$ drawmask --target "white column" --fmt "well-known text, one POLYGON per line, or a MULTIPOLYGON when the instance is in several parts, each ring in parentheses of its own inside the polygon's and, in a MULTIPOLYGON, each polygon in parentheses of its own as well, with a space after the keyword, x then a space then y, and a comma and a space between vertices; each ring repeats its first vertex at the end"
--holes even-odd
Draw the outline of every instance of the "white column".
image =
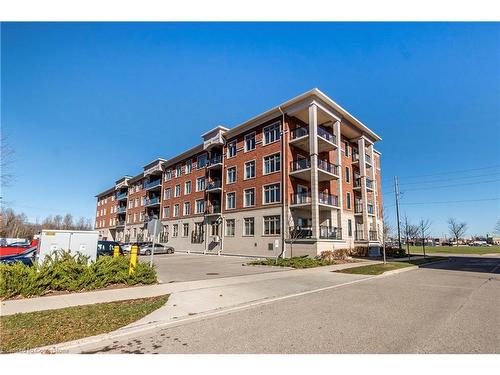
POLYGON ((317 107, 314 103, 309 106, 309 132, 310 152, 311 174, 311 196, 312 204, 311 202, 312 222, 312 237, 319 240, 320 227, 319 229, 319 208, 318 203, 319 199, 318 180, 318 150, 317 127, 317 107))
POLYGON ((369 235, 368 228, 367 198, 366 181, 367 174, 366 165, 366 155, 365 140, 362 136, 358 141, 359 163, 360 174, 361 180, 361 188, 362 206, 363 214, 362 212, 363 222, 363 231, 364 239, 367 240, 369 235))

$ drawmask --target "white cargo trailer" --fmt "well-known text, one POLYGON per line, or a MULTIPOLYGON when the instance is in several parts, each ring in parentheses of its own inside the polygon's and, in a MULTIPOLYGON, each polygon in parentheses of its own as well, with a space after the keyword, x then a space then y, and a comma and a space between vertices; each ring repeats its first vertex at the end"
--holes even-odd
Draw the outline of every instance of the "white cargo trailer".
POLYGON ((97 250, 97 246, 99 235, 98 231, 59 230, 58 230, 41 230, 37 253, 37 258, 41 263, 46 256, 61 250, 66 251, 73 255, 80 253, 89 257, 91 261, 96 261, 97 250))

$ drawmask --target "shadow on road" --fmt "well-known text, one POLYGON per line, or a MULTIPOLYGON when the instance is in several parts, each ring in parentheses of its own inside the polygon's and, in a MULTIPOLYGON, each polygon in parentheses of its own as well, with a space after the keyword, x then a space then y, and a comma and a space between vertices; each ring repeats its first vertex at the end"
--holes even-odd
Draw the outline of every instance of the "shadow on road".
POLYGON ((446 270, 468 272, 474 272, 487 273, 500 274, 500 258, 483 258, 460 256, 451 256, 449 257, 439 257, 448 260, 443 262, 426 264, 418 266, 421 268, 446 270))

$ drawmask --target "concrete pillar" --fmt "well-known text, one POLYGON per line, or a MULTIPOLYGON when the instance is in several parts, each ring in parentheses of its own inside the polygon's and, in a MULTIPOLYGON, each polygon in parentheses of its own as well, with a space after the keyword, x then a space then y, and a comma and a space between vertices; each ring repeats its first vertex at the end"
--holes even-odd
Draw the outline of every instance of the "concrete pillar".
POLYGON ((318 204, 319 200, 318 175, 318 150, 317 127, 317 108, 316 104, 311 104, 309 107, 309 133, 310 151, 311 173, 311 196, 312 204, 311 202, 312 222, 312 237, 319 240, 320 227, 319 229, 319 208, 318 204))
POLYGON ((363 221, 363 231, 364 239, 368 241, 368 236, 369 234, 368 229, 368 225, 367 200, 366 179, 367 175, 366 160, 366 147, 365 140, 362 136, 358 141, 359 163, 360 174, 361 180, 361 189, 362 205, 363 215, 362 213, 363 221))

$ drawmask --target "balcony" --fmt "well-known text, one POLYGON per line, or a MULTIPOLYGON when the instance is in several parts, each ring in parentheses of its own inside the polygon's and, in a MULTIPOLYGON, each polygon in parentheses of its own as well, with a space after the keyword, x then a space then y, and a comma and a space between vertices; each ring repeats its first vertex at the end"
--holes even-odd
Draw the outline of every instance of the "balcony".
MULTIPOLYGON (((291 130, 290 135, 290 144, 296 147, 306 151, 310 151, 309 134, 309 126, 303 126, 291 130)), ((324 152, 332 150, 337 147, 337 140, 335 135, 322 127, 318 126, 317 130, 318 140, 318 152, 324 152)))
POLYGON ((370 167, 372 164, 372 159, 370 155, 366 154, 365 155, 365 163, 369 165, 370 167))
POLYGON ((359 153, 356 151, 355 150, 352 154, 352 162, 353 164, 359 162, 359 153))
POLYGON ((161 178, 160 179, 154 180, 147 182, 144 183, 144 189, 149 190, 156 188, 161 188, 162 183, 161 178))
POLYGON ((375 230, 369 230, 369 240, 372 241, 377 241, 378 239, 377 231, 375 230))
POLYGON ((361 189, 362 186, 361 181, 361 177, 360 177, 357 175, 355 175, 354 179, 353 183, 354 182, 353 186, 354 190, 361 189))
POLYGON ((335 207, 339 207, 339 205, 338 196, 334 195, 331 195, 326 193, 320 192, 318 195, 318 203, 324 205, 335 207))
POLYGON ((367 205, 367 211, 368 215, 375 215, 375 212, 374 205, 370 203, 368 204, 367 205))
POLYGON ((160 198, 158 195, 157 197, 151 198, 146 199, 145 202, 145 206, 151 206, 160 205, 160 198))
POLYGON ((312 238, 312 228, 310 227, 303 227, 298 226, 294 227, 290 227, 289 229, 290 237, 293 239, 305 239, 312 238))
POLYGON ((342 231, 340 227, 322 226, 320 226, 320 239, 342 240, 342 231))
POLYGON ((213 180, 207 184, 206 191, 213 191, 222 190, 221 180, 213 180))
POLYGON ((339 179, 339 166, 334 164, 332 164, 327 161, 322 160, 318 160, 318 181, 325 181, 332 180, 332 177, 339 179))
POLYGON ((363 230, 357 229, 355 231, 355 241, 365 241, 364 233, 363 230))
POLYGON ((218 203, 217 205, 213 204, 215 205, 208 205, 205 212, 206 215, 220 215, 221 213, 221 207, 218 203))
POLYGON ((291 196, 291 205, 297 206, 298 205, 307 205, 311 204, 312 200, 311 199, 311 193, 309 192, 303 192, 299 193, 292 193, 291 196))
POLYGON ((356 215, 362 215, 363 211, 363 207, 362 202, 358 201, 359 202, 355 202, 354 209, 355 216, 356 215))
POLYGON ((372 179, 367 178, 366 181, 366 186, 367 190, 369 190, 373 191, 374 187, 374 184, 372 179))
POLYGON ((117 211, 117 215, 118 214, 126 213, 127 207, 125 206, 119 206, 117 209, 116 213, 117 211))
POLYGON ((125 226, 125 220, 117 220, 115 226, 117 228, 121 228, 125 226))
POLYGON ((128 196, 128 195, 127 191, 120 193, 116 193, 116 199, 117 201, 126 200, 128 196))
POLYGON ((325 129, 321 127, 318 127, 318 136, 327 141, 335 145, 336 145, 336 138, 335 134, 329 132, 325 129))
POLYGON ((222 157, 221 155, 217 155, 208 160, 208 163, 207 168, 217 168, 222 167, 222 157))

